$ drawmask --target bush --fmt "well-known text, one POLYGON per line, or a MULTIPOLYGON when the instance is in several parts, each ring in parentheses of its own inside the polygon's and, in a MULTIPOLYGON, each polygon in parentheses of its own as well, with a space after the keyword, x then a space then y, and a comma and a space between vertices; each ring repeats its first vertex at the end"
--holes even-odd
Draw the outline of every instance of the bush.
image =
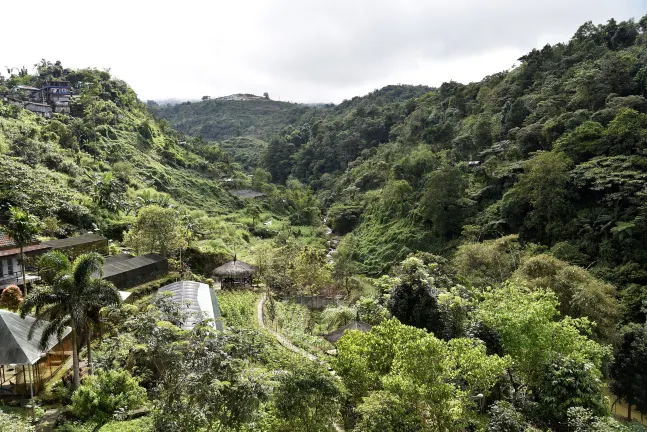
POLYGON ((0 409, 0 431, 5 432, 31 432, 35 431, 35 428, 29 424, 29 422, 14 414, 5 413, 0 409))
POLYGON ((12 285, 4 289, 4 290, 0 296, 0 307, 15 312, 19 309, 23 299, 22 291, 16 285, 12 285))
POLYGON ((93 421, 102 424, 112 420, 114 412, 121 408, 129 410, 141 407, 146 401, 146 390, 140 386, 138 380, 125 371, 110 370, 88 377, 72 397, 72 412, 81 419, 93 421))

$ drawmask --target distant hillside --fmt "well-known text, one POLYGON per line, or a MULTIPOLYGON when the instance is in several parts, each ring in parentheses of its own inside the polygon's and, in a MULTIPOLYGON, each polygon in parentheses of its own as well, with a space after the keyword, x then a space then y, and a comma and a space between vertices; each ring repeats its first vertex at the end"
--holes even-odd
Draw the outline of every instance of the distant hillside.
POLYGON ((149 108, 155 115, 168 120, 171 125, 179 131, 191 136, 201 136, 205 139, 219 141, 242 136, 249 136, 267 141, 286 126, 295 126, 307 123, 313 124, 318 120, 362 106, 382 106, 405 101, 427 94, 432 88, 425 86, 399 85, 390 85, 363 96, 357 96, 338 105, 328 104, 299 104, 269 100, 261 96, 246 94, 236 94, 198 102, 186 102, 174 105, 149 104, 149 108))
POLYGON ((244 100, 217 99, 198 102, 186 102, 178 105, 168 106, 151 106, 154 114, 169 121, 172 126, 182 133, 193 136, 201 136, 205 139, 219 141, 241 136, 249 136, 261 139, 266 139, 287 125, 301 123, 302 116, 309 111, 317 109, 303 105, 269 100, 261 98, 244 100))

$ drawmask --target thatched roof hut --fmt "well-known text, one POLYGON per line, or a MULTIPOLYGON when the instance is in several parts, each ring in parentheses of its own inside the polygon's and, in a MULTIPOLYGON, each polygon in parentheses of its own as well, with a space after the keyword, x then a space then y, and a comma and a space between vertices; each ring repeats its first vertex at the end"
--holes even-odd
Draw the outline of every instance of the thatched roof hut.
POLYGON ((257 270, 257 267, 243 261, 237 260, 234 256, 234 260, 220 266, 215 269, 212 273, 215 277, 219 278, 223 287, 238 285, 251 285, 253 277, 257 270))
POLYGON ((227 277, 247 277, 252 276, 257 272, 257 267, 242 261, 234 259, 234 260, 220 266, 213 270, 213 275, 215 276, 224 278, 227 277))
POLYGON ((363 322, 355 320, 344 326, 326 335, 322 337, 332 344, 336 344, 338 340, 342 337, 347 330, 357 330, 363 332, 367 332, 373 327, 370 324, 363 322))

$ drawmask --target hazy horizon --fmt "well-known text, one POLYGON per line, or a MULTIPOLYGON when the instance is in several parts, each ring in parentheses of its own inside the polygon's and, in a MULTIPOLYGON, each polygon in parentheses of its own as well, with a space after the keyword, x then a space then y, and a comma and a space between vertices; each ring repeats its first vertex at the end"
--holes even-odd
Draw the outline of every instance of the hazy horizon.
MULTIPOLYGON (((71 25, 60 25, 54 43, 37 31, 25 32, 21 20, 5 20, 5 34, 20 34, 20 42, 3 47, 2 66, 32 68, 41 59, 60 60, 65 67, 110 69, 113 75, 128 82, 142 100, 198 100, 205 95, 216 97, 238 93, 269 94, 270 99, 302 103, 337 103, 391 84, 404 84, 436 86, 450 80, 466 83, 512 67, 520 56, 547 43, 566 42, 583 22, 603 23, 610 19, 623 20, 640 17, 647 12, 647 0, 589 1, 516 1, 512 0, 432 2, 409 0, 397 2, 358 0, 325 2, 278 0, 271 2, 256 0, 210 3, 196 0, 151 2, 115 0, 107 7, 89 6, 81 0, 70 0, 65 7, 52 7, 50 2, 35 0, 30 7, 71 25)), ((20 16, 25 7, 14 2, 4 7, 7 16, 20 16)))

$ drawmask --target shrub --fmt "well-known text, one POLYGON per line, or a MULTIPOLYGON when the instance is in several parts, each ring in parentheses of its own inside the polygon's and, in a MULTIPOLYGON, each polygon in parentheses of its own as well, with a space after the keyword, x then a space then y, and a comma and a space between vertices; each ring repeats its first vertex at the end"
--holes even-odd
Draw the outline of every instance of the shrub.
POLYGON ((140 386, 138 380, 134 378, 126 371, 111 370, 88 377, 72 397, 72 412, 81 419, 93 421, 102 424, 112 420, 114 412, 121 408, 128 410, 140 407, 146 402, 146 390, 140 386))
POLYGON ((0 409, 0 431, 7 432, 31 432, 35 431, 35 428, 29 424, 29 422, 14 414, 5 413, 0 409))
POLYGON ((15 312, 19 309, 23 299, 22 291, 16 285, 12 285, 4 289, 4 290, 0 296, 0 307, 7 309, 11 311, 15 312))

